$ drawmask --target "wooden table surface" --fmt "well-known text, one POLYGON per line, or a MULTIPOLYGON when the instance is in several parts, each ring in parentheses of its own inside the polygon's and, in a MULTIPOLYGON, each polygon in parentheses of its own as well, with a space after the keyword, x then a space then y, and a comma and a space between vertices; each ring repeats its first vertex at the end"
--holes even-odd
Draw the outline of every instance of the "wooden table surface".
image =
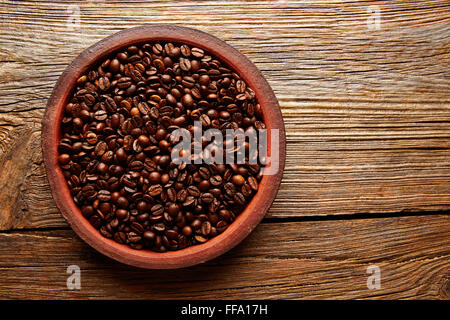
POLYGON ((119 298, 138 299, 179 298, 232 299, 265 298, 277 299, 340 298, 384 299, 415 298, 450 299, 450 75, 450 3, 446 1, 282 1, 0 1, 0 298, 119 298), (40 146, 41 121, 47 100, 57 79, 65 68, 81 51, 102 38, 128 27, 165 23, 194 27, 217 36, 247 55, 263 72, 279 99, 287 130, 287 160, 283 181, 276 200, 263 222, 243 243, 223 256, 205 264, 181 270, 149 271, 126 266, 102 256, 79 239, 61 216, 53 201, 45 175, 40 146), (67 290, 68 265, 78 265, 81 270, 81 290, 67 290), (374 265, 381 269, 381 288, 369 289, 367 268, 374 265))

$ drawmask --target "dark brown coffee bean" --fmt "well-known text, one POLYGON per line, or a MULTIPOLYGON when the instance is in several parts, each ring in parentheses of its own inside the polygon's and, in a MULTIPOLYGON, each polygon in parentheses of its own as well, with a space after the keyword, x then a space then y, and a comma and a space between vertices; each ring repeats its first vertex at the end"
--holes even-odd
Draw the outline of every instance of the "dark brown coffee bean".
POLYGON ((195 234, 195 240, 199 243, 205 243, 208 239, 205 237, 197 234, 196 236, 195 234))
POLYGON ((140 102, 138 105, 138 109, 140 113, 140 114, 145 115, 149 114, 150 112, 150 108, 146 102, 140 102))
POLYGON ((111 197, 111 195, 110 191, 106 190, 100 190, 97 194, 97 199, 100 201, 105 202, 110 201, 111 197))
POLYGON ((228 226, 228 223, 226 221, 222 220, 218 222, 216 226, 217 231, 220 233, 224 232, 228 226))
POLYGON ((161 174, 159 172, 155 171, 154 171, 150 173, 148 179, 149 177, 149 181, 153 184, 157 184, 161 182, 161 174))
POLYGON ((194 88, 195 84, 195 79, 193 77, 189 76, 184 76, 182 79, 181 83, 185 88, 189 88, 190 89, 194 88))
POLYGON ((191 52, 192 56, 196 57, 197 58, 202 58, 204 55, 204 50, 200 49, 201 48, 193 47, 195 48, 191 48, 191 52))
POLYGON ((204 193, 202 194, 201 194, 200 198, 203 203, 207 204, 211 203, 214 199, 214 196, 210 193, 204 193))
POLYGON ((122 196, 117 199, 117 205, 121 208, 125 209, 128 208, 129 203, 127 199, 128 198, 126 198, 122 196))
POLYGON ((234 195, 234 200, 237 204, 241 206, 245 204, 246 202, 244 195, 241 193, 239 192, 234 195))
POLYGON ((189 46, 187 45, 182 45, 180 48, 181 54, 186 57, 189 57, 191 54, 191 50, 189 46))
POLYGON ((181 203, 185 202, 188 196, 188 193, 186 189, 182 189, 180 190, 179 190, 176 197, 177 201, 181 203))
POLYGON ((153 205, 150 210, 152 215, 158 216, 159 215, 163 213, 164 211, 164 207, 160 204, 155 204, 157 205, 153 205))
POLYGON ((200 195, 201 194, 199 189, 195 186, 192 185, 188 187, 187 190, 189 194, 190 195, 195 197, 199 197, 200 195))
POLYGON ((170 216, 175 217, 176 217, 179 212, 180 208, 178 205, 179 204, 172 203, 172 205, 171 203, 167 209, 167 213, 168 212, 170 216))
POLYGON ((136 222, 132 222, 130 225, 131 230, 132 230, 137 234, 141 234, 143 233, 145 229, 144 228, 140 223, 136 222))
POLYGON ((258 189, 258 182, 256 178, 252 176, 248 177, 247 181, 249 186, 255 191, 259 190, 258 189))
POLYGON ((245 183, 245 179, 240 175, 235 175, 232 177, 232 181, 235 185, 240 186, 241 186, 245 183))
POLYGON ((118 59, 114 59, 110 61, 109 68, 112 73, 118 73, 120 70, 120 61, 118 59))
POLYGON ((210 172, 208 168, 206 167, 200 167, 198 171, 200 176, 204 179, 207 180, 210 178, 210 172))
POLYGON ((146 211, 148 207, 146 202, 144 201, 139 201, 136 206, 136 207, 139 212, 144 212, 146 211))
POLYGON ((99 110, 95 112, 94 116, 97 121, 103 121, 107 119, 108 115, 106 111, 102 110, 99 110))
POLYGON ((165 223, 158 223, 154 225, 153 228, 155 231, 160 232, 164 232, 166 228, 164 224, 165 223))
POLYGON ((166 233, 167 238, 171 240, 175 240, 179 238, 178 237, 179 233, 172 229, 168 229, 170 230, 166 230, 165 235, 166 233))
POLYGON ((177 193, 175 189, 173 188, 169 188, 166 193, 167 195, 167 199, 168 197, 169 201, 174 202, 177 200, 177 193))
POLYGON ((204 236, 208 236, 209 235, 211 231, 211 226, 212 228, 210 221, 205 221, 202 223, 201 230, 201 231, 204 236))
POLYGON ((130 241, 132 243, 136 243, 142 240, 141 236, 140 236, 134 232, 129 232, 127 236, 129 242, 130 241))
POLYGON ((108 78, 106 77, 101 77, 98 81, 98 88, 99 86, 100 90, 105 91, 109 90, 110 86, 110 82, 108 78))
POLYGON ((62 165, 68 164, 69 163, 71 159, 69 154, 60 154, 58 158, 58 162, 62 165))
POLYGON ((191 236, 193 232, 191 227, 187 225, 184 228, 183 226, 182 233, 187 237, 191 236))
POLYGON ((195 202, 195 198, 191 196, 188 196, 184 202, 181 204, 185 207, 189 207, 192 206, 195 202))
POLYGON ((152 231, 145 231, 143 234, 143 238, 148 241, 154 242, 156 238, 156 234, 152 231))
POLYGON ((98 156, 102 156, 107 150, 107 146, 106 142, 102 141, 98 142, 95 148, 95 154, 98 156))
POLYGON ((162 186, 160 184, 156 184, 149 187, 148 192, 150 196, 154 197, 160 195, 163 190, 162 186))
POLYGON ((180 58, 180 64, 179 62, 180 68, 184 71, 189 71, 191 68, 191 64, 190 60, 184 58, 180 58))
POLYGON ((127 239, 127 237, 125 233, 123 232, 118 232, 114 234, 114 240, 119 243, 124 244, 122 243, 126 243, 127 239))
POLYGON ((117 149, 116 153, 116 157, 117 161, 122 162, 126 160, 127 156, 127 155, 124 149, 122 148, 118 148, 120 149, 117 149))
POLYGON ((211 176, 209 180, 211 185, 216 187, 221 185, 222 183, 222 177, 219 175, 213 175, 215 176, 211 176))
POLYGON ((116 215, 118 219, 125 219, 127 218, 129 213, 128 212, 127 210, 123 209, 117 209, 116 211, 116 215))
POLYGON ((252 188, 247 184, 245 184, 241 187, 241 191, 242 193, 245 197, 249 197, 252 193, 252 188))
POLYGON ((210 188, 210 184, 209 180, 204 180, 199 183, 198 187, 200 191, 206 191, 210 188))
POLYGON ((191 95, 190 94, 186 94, 182 97, 181 101, 184 107, 189 108, 193 106, 194 102, 194 101, 191 95))
POLYGON ((233 196, 236 191, 236 188, 234 184, 230 183, 226 183, 224 186, 224 189, 227 195, 233 196))
POLYGON ((91 206, 86 206, 82 207, 81 211, 84 217, 88 218, 94 214, 94 208, 91 206))

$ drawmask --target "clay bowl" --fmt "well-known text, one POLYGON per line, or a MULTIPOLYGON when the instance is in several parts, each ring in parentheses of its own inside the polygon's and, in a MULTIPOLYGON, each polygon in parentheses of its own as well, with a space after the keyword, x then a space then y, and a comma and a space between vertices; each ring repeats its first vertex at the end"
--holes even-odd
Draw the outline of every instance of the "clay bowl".
MULTIPOLYGON (((77 234, 93 248, 107 256, 123 263, 143 268, 156 269, 170 269, 192 266, 212 259, 228 251, 246 238, 262 219, 276 196, 281 181, 285 158, 285 134, 283 120, 277 100, 271 88, 261 73, 251 61, 229 45, 215 37, 200 31, 182 27, 167 25, 145 26, 124 30, 102 40, 82 52, 66 69, 59 79, 48 102, 43 121, 42 138, 42 145, 44 162, 53 197, 62 214, 77 234), (217 57, 238 73, 256 93, 256 97, 262 108, 264 121, 268 130, 279 129, 279 169, 274 175, 266 175, 262 178, 258 191, 246 208, 228 228, 221 234, 203 244, 189 247, 181 250, 161 253, 144 250, 135 250, 104 237, 83 217, 79 208, 75 205, 57 160, 58 152, 57 147, 60 137, 60 128, 64 107, 70 98, 77 79, 92 65, 112 53, 133 44, 160 40, 184 43, 202 48, 217 57)), ((269 148, 272 142, 268 139, 269 148)))

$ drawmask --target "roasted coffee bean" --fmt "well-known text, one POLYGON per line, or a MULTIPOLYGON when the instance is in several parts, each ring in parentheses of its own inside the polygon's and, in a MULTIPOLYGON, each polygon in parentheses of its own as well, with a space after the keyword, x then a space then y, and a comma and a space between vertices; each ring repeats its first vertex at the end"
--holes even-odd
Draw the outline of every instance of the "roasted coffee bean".
POLYGON ((195 202, 195 198, 191 196, 188 196, 184 202, 181 204, 185 207, 189 207, 192 206, 195 202))
POLYGON ((202 194, 201 194, 200 198, 203 203, 207 204, 211 203, 214 199, 214 196, 210 193, 204 193, 202 194))
POLYGON ((210 234, 211 230, 211 222, 207 220, 203 222, 201 227, 201 231, 204 236, 208 236, 210 234))
MULTIPOLYGON (((202 49, 184 44, 163 42, 132 45, 105 58, 78 78, 61 121, 61 138, 58 145, 58 161, 75 203, 81 210, 82 215, 104 236, 134 249, 144 249, 163 252, 203 243, 223 232, 245 208, 256 192, 261 178, 261 163, 248 164, 252 159, 245 158, 246 164, 205 164, 173 163, 171 156, 174 146, 178 143, 171 132, 182 127, 192 134, 199 133, 193 125, 198 120, 205 131, 211 128, 217 129, 224 133, 228 129, 256 130, 265 128, 261 108, 256 99, 255 93, 240 76, 219 60, 202 49)), ((248 153, 250 145, 247 141, 242 148, 238 145, 230 151, 237 155, 248 153)), ((218 151, 213 148, 203 154, 204 160, 218 151)), ((191 154, 191 160, 203 160, 199 155, 191 154)), ((188 150, 182 149, 179 156, 189 155, 188 150)), ((209 144, 205 139, 200 142, 203 148, 209 144)))
POLYGON ((187 237, 191 236, 193 232, 191 227, 187 225, 183 227, 182 231, 183 235, 185 235, 187 237))
POLYGON ((233 196, 236 191, 236 187, 235 186, 233 183, 226 183, 224 186, 225 193, 228 195, 233 196))
POLYGON ((98 142, 95 148, 95 154, 98 156, 103 156, 107 150, 107 146, 106 142, 102 141, 98 142))
POLYGON ((117 204, 120 208, 124 209, 128 208, 129 204, 129 202, 127 198, 123 196, 120 196, 117 200, 117 204))
POLYGON ((195 48, 191 48, 191 53, 194 57, 198 58, 202 58, 204 55, 204 50, 200 49, 201 48, 193 47, 195 48))
POLYGON ((235 175, 232 177, 232 181, 235 185, 240 186, 244 184, 245 183, 245 179, 241 176, 243 175, 235 175))
POLYGON ((124 149, 122 148, 120 148, 116 150, 116 155, 115 155, 118 162, 122 162, 126 160, 127 159, 127 155, 124 149))
POLYGON ((122 243, 126 243, 127 239, 127 237, 125 233, 123 232, 118 232, 114 234, 114 240, 119 243, 124 244, 122 243))
POLYGON ((156 215, 155 216, 162 214, 164 211, 164 207, 160 204, 155 204, 157 205, 153 205, 150 210, 152 215, 156 215))
POLYGON ((201 193, 200 192, 200 191, 196 186, 192 185, 188 187, 187 190, 189 194, 190 195, 195 197, 199 197, 201 193))
POLYGON ((208 239, 206 237, 196 234, 194 237, 197 242, 199 243, 203 243, 207 241, 208 239))
POLYGON ((164 223, 158 223, 154 225, 153 228, 155 231, 160 232, 160 233, 165 231, 166 228, 164 223))
POLYGON ((142 238, 137 233, 133 232, 129 232, 127 237, 130 242, 132 243, 136 243, 140 241, 141 241, 142 238))
POLYGON ((223 180, 222 177, 223 176, 217 175, 213 175, 215 176, 211 176, 209 180, 211 185, 216 187, 221 185, 223 180))
POLYGON ((246 202, 244 195, 241 193, 239 192, 234 195, 234 200, 237 204, 241 206, 245 204, 246 202))
POLYGON ((156 234, 152 231, 146 231, 143 233, 143 237, 144 239, 153 243, 154 242, 156 238, 156 234))
POLYGON ((82 213, 84 217, 88 218, 94 214, 94 208, 91 206, 83 206, 81 210, 82 213))
POLYGON ((99 201, 106 202, 110 200, 111 199, 111 195, 110 191, 106 190, 100 190, 97 194, 97 198, 99 201))
POLYGON ((180 190, 179 190, 176 196, 176 200, 181 203, 185 202, 188 196, 188 193, 186 189, 182 189, 180 190))
POLYGON ((101 77, 98 81, 98 86, 101 91, 105 91, 109 90, 110 86, 110 82, 108 78, 106 77, 101 77))
POLYGON ((210 172, 208 168, 203 166, 204 167, 200 167, 198 171, 199 175, 204 179, 208 180, 210 177, 210 172))
POLYGON ((109 65, 109 70, 113 73, 118 73, 120 70, 120 61, 118 59, 115 59, 111 60, 111 61, 109 65))
POLYGON ((175 217, 176 217, 179 212, 180 208, 178 204, 172 203, 172 205, 171 203, 167 209, 167 213, 168 212, 170 216, 175 217))
POLYGON ((227 227, 228 227, 228 223, 226 221, 222 220, 218 222, 216 226, 217 231, 220 233, 224 232, 227 227))
POLYGON ((160 195, 163 190, 163 187, 159 184, 155 184, 157 185, 153 185, 148 188, 148 192, 150 196, 154 197, 160 195))
POLYGON ((154 171, 150 173, 148 177, 150 182, 150 183, 155 184, 159 184, 157 183, 161 182, 161 174, 159 172, 155 171, 154 171))
POLYGON ((258 191, 258 180, 256 180, 256 178, 252 176, 251 176, 249 177, 248 177, 247 181, 248 185, 255 191, 258 191))
POLYGON ((200 191, 206 191, 210 188, 210 184, 209 180, 203 180, 199 183, 198 187, 200 191))
POLYGON ((128 213, 129 214, 127 210, 121 209, 117 209, 116 214, 117 218, 120 219, 125 219, 128 217, 128 213))
POLYGON ((136 222, 132 222, 130 225, 130 229, 132 230, 137 234, 141 234, 143 233, 145 229, 144 228, 140 223, 136 222))
POLYGON ((245 197, 249 197, 252 193, 252 188, 247 184, 245 184, 241 187, 241 191, 242 193, 245 197))
POLYGON ((64 165, 69 163, 71 159, 69 154, 60 154, 58 158, 58 162, 62 165, 64 165))
POLYGON ((181 45, 180 50, 182 55, 186 57, 189 57, 191 54, 191 48, 187 45, 181 45))
POLYGON ((193 98, 192 98, 191 94, 186 94, 182 97, 181 101, 184 107, 189 108, 193 106, 194 102, 193 98))

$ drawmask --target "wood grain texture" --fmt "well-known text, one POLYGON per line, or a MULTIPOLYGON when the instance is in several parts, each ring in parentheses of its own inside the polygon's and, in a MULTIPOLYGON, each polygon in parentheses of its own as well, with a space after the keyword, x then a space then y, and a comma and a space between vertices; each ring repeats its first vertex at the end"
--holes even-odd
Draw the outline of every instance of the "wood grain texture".
POLYGON ((47 99, 55 82, 66 66, 84 49, 104 37, 125 28, 151 23, 172 23, 196 28, 210 33, 226 41, 248 56, 263 72, 278 97, 286 123, 288 144, 286 169, 279 195, 268 215, 272 217, 305 216, 364 213, 445 210, 450 208, 450 76, 450 5, 448 1, 361 2, 345 1, 182 1, 175 4, 165 1, 0 1, 0 167, 0 229, 53 227, 66 226, 53 202, 45 176, 39 147, 40 123, 47 99), (368 31, 369 5, 379 5, 381 17, 381 30, 368 31), (77 9, 80 8, 80 24, 75 26, 77 9))
POLYGON ((368 299, 450 299, 450 215, 436 215, 367 219, 266 223, 261 224, 252 235, 239 246, 223 256, 205 264, 181 270, 155 271, 137 269, 120 264, 100 255, 81 241, 69 230, 62 230, 0 233, 0 298, 70 298, 177 299, 309 299, 313 298, 368 299), (69 291, 66 286, 68 265, 78 265, 81 269, 81 290, 69 291), (367 289, 367 267, 375 265, 381 269, 381 288, 372 290, 367 289))

